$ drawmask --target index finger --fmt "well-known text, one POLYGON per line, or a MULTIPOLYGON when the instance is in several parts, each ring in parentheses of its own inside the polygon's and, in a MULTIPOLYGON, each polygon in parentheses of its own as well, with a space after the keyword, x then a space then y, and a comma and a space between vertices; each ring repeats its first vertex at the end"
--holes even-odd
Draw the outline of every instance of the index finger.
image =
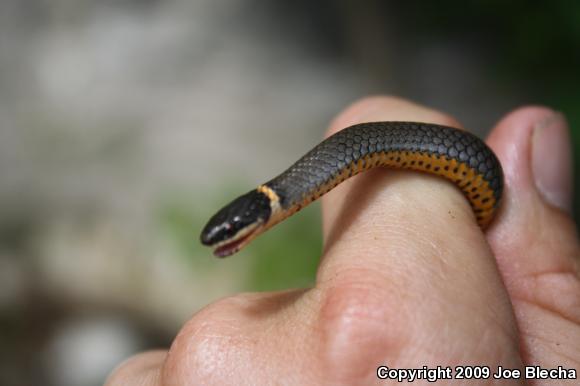
MULTIPOLYGON (((385 341, 391 345, 404 344, 402 349, 416 350, 428 341, 431 346, 445 351, 449 335, 441 336, 441 331, 458 333, 462 340, 447 349, 456 350, 460 347, 464 354, 481 346, 482 326, 488 326, 497 340, 486 342, 495 351, 503 350, 512 366, 520 366, 515 319, 493 256, 468 202, 457 187, 442 178, 422 173, 376 168, 349 179, 323 197, 323 220, 325 247, 317 278, 317 285, 323 295, 321 312, 324 317, 336 320, 344 331, 345 324, 359 326, 347 333, 375 345, 377 351, 384 350, 385 341)), ((458 123, 447 115, 399 99, 378 97, 364 100, 347 109, 332 125, 330 133, 356 123, 374 121, 420 121, 458 127, 458 123)), ((486 358, 494 362, 500 358, 486 358)))

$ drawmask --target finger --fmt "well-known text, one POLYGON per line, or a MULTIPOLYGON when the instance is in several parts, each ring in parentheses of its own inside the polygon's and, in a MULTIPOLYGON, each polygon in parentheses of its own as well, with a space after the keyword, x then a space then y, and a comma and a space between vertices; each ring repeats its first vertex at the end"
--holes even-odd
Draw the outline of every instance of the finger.
POLYGON ((517 110, 502 120, 490 135, 489 144, 495 151, 504 167, 505 177, 505 194, 500 215, 488 236, 515 309, 521 331, 524 352, 529 362, 541 365, 577 366, 580 359, 580 314, 579 246, 575 227, 569 215, 572 194, 571 149, 568 129, 564 116, 549 109, 540 107, 529 107, 517 110))
POLYGON ((105 386, 161 386, 161 369, 166 356, 166 351, 151 351, 136 355, 128 359, 116 368, 107 379, 105 386))
MULTIPOLYGON (((438 177, 408 171, 400 172, 388 169, 376 169, 349 179, 323 198, 324 223, 326 235, 325 253, 318 272, 317 285, 322 295, 320 316, 330 325, 322 331, 343 331, 338 337, 332 333, 324 339, 335 345, 332 350, 346 362, 351 361, 356 369, 379 357, 394 360, 403 357, 418 365, 459 355, 463 358, 476 358, 490 365, 519 366, 517 332, 511 307, 489 247, 467 201, 454 185, 438 177), (366 356, 348 349, 352 341, 367 348, 366 356), (453 346, 448 344, 448 338, 456 334, 453 346), (500 351, 505 355, 500 359, 496 356, 500 351)), ((361 121, 394 120, 426 121, 445 125, 458 126, 454 119, 436 111, 394 98, 371 98, 354 105, 333 124, 333 130, 361 121)))

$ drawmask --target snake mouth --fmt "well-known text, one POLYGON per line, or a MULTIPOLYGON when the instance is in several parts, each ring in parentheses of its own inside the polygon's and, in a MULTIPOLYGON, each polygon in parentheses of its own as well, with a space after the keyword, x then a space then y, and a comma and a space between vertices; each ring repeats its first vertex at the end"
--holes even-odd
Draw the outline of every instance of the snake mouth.
POLYGON ((262 227, 262 222, 257 222, 245 228, 240 231, 232 238, 228 240, 225 240, 215 245, 214 255, 221 258, 229 256, 237 252, 241 249, 257 236, 260 232, 259 231, 262 227))
POLYGON ((250 235, 248 235, 232 242, 228 243, 216 248, 214 251, 214 255, 221 258, 229 256, 239 251, 247 242, 246 240, 248 239, 250 235))

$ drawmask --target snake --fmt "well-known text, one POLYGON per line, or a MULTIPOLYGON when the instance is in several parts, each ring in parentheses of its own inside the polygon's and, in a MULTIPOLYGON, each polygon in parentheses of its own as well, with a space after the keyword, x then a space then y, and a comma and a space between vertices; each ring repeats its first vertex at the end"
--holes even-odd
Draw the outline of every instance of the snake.
POLYGON ((461 190, 473 209, 475 219, 481 228, 485 229, 491 222, 500 204, 503 188, 503 171, 497 156, 481 139, 467 131, 451 127, 431 123, 386 121, 359 123, 343 129, 325 139, 278 176, 235 199, 211 217, 201 233, 200 239, 202 244, 213 248, 215 257, 226 257, 237 252, 261 234, 319 198, 347 179, 369 169, 380 167, 411 170, 440 176, 452 182, 461 190))

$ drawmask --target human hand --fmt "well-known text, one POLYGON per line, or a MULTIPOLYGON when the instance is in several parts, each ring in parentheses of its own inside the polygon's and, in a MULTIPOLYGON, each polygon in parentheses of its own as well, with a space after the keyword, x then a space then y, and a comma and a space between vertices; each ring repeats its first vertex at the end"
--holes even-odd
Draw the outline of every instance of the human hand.
MULTIPOLYGON (((489 366, 492 373, 501 367, 521 370, 526 365, 580 370, 580 249, 574 223, 568 214, 571 204, 571 160, 567 127, 562 115, 541 107, 526 107, 509 114, 493 130, 487 142, 501 161, 505 175, 505 190, 501 209, 484 235, 478 226, 468 203, 457 188, 443 179, 419 173, 375 169, 351 178, 323 197, 323 224, 324 248, 314 288, 271 293, 240 294, 216 302, 199 311, 180 331, 168 352, 148 352, 132 358, 116 369, 107 382, 107 386, 238 385, 376 385, 388 382, 377 378, 377 366, 401 369, 443 366, 489 366)), ((395 98, 372 97, 353 104, 332 123, 328 135, 358 122, 389 120, 423 121, 459 127, 459 123, 445 114, 395 98)), ((509 383, 490 377, 481 383, 509 383)), ((524 383, 523 375, 510 383, 524 383)), ((539 380, 535 384, 557 384, 539 380)))

